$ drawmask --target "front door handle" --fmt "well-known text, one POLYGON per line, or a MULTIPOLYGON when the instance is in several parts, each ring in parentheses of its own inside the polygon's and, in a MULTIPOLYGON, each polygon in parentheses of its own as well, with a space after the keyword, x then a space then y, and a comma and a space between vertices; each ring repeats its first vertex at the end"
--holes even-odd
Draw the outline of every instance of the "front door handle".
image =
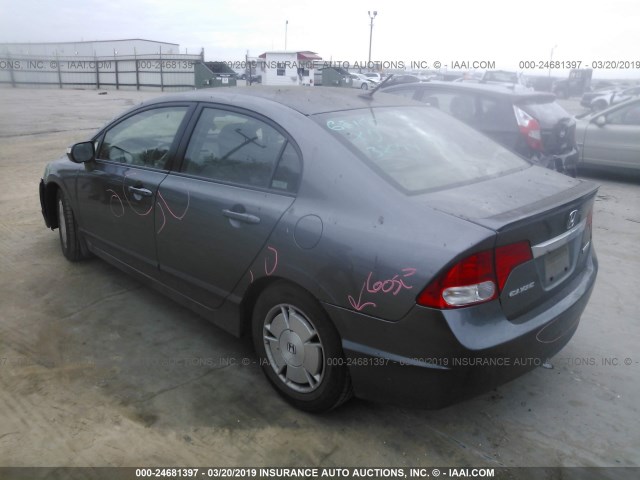
POLYGON ((223 215, 229 218, 251 224, 256 224, 260 223, 260 218, 254 215, 246 213, 237 212, 227 209, 222 210, 223 215))
POLYGON ((142 187, 128 186, 128 191, 135 195, 138 195, 146 197, 152 196, 152 191, 148 189, 142 187))

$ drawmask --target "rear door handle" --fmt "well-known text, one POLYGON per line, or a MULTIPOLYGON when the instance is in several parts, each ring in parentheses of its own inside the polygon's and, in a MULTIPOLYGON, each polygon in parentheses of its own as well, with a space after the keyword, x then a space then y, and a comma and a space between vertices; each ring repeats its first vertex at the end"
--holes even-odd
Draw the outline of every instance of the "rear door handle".
POLYGON ((152 196, 153 192, 148 189, 140 187, 130 186, 129 185, 128 189, 131 193, 147 197, 152 196))
POLYGON ((223 209, 223 215, 229 218, 251 224, 256 224, 260 223, 260 218, 252 214, 236 212, 228 209, 223 209))

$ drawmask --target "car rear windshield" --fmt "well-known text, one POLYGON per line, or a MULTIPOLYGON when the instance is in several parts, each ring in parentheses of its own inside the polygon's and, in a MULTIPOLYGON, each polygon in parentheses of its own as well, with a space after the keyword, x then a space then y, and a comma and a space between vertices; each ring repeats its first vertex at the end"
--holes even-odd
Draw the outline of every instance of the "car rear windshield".
POLYGON ((511 171, 529 166, 527 162, 478 132, 450 116, 429 107, 382 107, 318 114, 315 119, 379 174, 406 193, 418 193, 476 181, 505 174, 511 171))
POLYGON ((552 128, 561 120, 567 118, 571 118, 571 116, 564 108, 554 101, 541 102, 532 100, 517 104, 522 109, 537 120, 542 128, 552 128))

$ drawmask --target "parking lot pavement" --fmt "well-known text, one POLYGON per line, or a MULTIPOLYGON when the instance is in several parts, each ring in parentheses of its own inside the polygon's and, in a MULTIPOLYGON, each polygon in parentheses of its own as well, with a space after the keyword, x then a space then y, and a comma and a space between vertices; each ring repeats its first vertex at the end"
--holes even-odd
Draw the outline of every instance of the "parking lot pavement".
POLYGON ((300 413, 281 400, 263 378, 248 341, 235 339, 98 259, 71 265, 60 253, 57 232, 47 231, 41 218, 37 185, 46 163, 64 153, 66 145, 84 138, 122 110, 155 93, 109 91, 105 96, 95 91, 0 89, 0 306, 0 466, 310 466, 470 466, 640 466, 640 368, 638 306, 640 215, 640 185, 620 178, 597 179, 601 184, 594 215, 594 241, 601 265, 595 290, 573 340, 552 360, 553 369, 540 368, 492 392, 439 411, 414 410, 353 400, 335 412, 317 416, 300 413))

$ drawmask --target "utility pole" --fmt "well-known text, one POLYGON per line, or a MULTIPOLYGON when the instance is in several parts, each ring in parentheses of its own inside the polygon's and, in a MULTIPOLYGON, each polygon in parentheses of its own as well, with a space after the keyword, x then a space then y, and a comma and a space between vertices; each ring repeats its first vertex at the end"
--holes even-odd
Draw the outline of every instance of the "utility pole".
POLYGON ((557 43, 551 50, 550 57, 550 63, 548 71, 548 75, 550 78, 551 70, 551 62, 552 64, 554 50, 558 47, 557 43))
POLYGON ((288 24, 288 20, 286 20, 285 27, 285 46, 284 48, 286 52, 287 50, 287 38, 288 24))
POLYGON ((377 11, 373 11, 373 16, 371 11, 367 11, 370 19, 370 33, 369 52, 368 61, 370 64, 371 60, 371 55, 372 39, 373 21, 375 17, 376 17, 378 12, 377 11))

